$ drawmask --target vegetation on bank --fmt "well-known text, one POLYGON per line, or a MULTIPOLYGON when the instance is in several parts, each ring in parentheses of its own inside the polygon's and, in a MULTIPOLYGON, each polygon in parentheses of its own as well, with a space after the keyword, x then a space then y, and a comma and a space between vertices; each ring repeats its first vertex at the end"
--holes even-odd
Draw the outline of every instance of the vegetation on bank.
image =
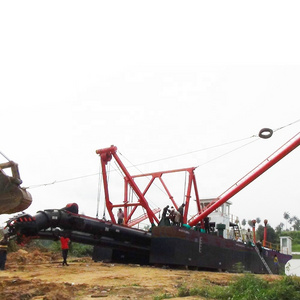
MULTIPOLYGON (((70 245, 69 249, 69 253, 71 256, 80 257, 88 256, 92 256, 93 250, 93 246, 79 243, 71 242, 70 245)), ((38 248, 52 251, 57 252, 61 251, 61 245, 60 241, 39 240, 34 240, 30 242, 31 246, 36 247, 38 248)))
MULTIPOLYGON (((25 249, 27 248, 32 249, 36 248, 40 250, 41 251, 47 251, 60 252, 61 250, 61 246, 60 241, 42 240, 40 240, 36 239, 31 241, 27 244, 24 246, 18 246, 15 240, 11 240, 9 243, 8 248, 8 252, 14 252, 19 250, 17 249, 25 249)), ((93 250, 93 246, 72 242, 71 241, 69 251, 69 255, 76 257, 79 257, 92 256, 93 250)))
MULTIPOLYGON (((291 217, 290 212, 284 212, 283 217, 285 221, 277 225, 274 229, 271 225, 267 223, 266 228, 267 226, 267 241, 275 245, 279 245, 280 241, 280 236, 289 236, 293 239, 292 248, 292 252, 300 252, 300 219, 296 216, 291 217)), ((263 241, 264 237, 264 230, 265 226, 261 224, 264 223, 258 216, 255 220, 256 224, 256 240, 263 241)), ((253 225, 253 220, 248 220, 248 222, 244 219, 240 222, 244 229, 247 223, 251 228, 253 225)))
POLYGON ((238 278, 227 286, 222 286, 202 283, 196 286, 188 287, 186 284, 179 287, 176 295, 164 294, 159 296, 155 296, 153 300, 169 299, 167 298, 193 296, 204 297, 205 299, 248 300, 258 299, 263 300, 296 300, 300 299, 300 278, 288 276, 284 276, 280 279, 276 280, 270 282, 262 279, 258 276, 251 274, 246 274, 238 278))

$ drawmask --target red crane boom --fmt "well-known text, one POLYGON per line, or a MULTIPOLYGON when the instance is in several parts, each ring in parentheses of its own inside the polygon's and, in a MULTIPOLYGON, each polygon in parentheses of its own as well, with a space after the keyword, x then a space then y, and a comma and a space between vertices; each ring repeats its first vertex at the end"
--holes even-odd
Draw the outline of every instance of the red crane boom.
POLYGON ((261 163, 237 182, 222 194, 214 201, 204 208, 204 211, 195 216, 187 223, 191 226, 195 226, 197 224, 212 212, 220 206, 231 198, 245 187, 261 175, 293 150, 300 145, 300 132, 292 138, 261 163))

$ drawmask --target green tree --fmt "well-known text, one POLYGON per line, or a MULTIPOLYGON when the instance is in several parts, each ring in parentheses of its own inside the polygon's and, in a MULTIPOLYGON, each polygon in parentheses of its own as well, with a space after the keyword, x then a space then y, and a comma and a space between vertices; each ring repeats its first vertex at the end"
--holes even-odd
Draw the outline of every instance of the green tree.
POLYGON ((242 221, 242 226, 244 226, 248 223, 247 222, 244 218, 242 221))
POLYGON ((285 225, 281 222, 280 224, 276 226, 275 231, 278 235, 279 234, 281 233, 284 226, 285 225))
POLYGON ((292 228, 293 226, 294 231, 296 231, 300 230, 300 221, 298 217, 294 216, 291 218, 290 217, 289 223, 292 224, 293 222, 292 228))
POLYGON ((286 221, 286 231, 287 229, 287 222, 290 218, 290 213, 288 212, 284 212, 283 216, 286 221))
POLYGON ((260 224, 261 220, 258 216, 256 219, 257 224, 260 224))
MULTIPOLYGON (((276 243, 277 241, 277 236, 274 229, 268 224, 267 225, 267 241, 272 243, 276 243)), ((258 240, 263 241, 264 235, 264 226, 260 225, 259 226, 256 231, 256 240, 258 240)))

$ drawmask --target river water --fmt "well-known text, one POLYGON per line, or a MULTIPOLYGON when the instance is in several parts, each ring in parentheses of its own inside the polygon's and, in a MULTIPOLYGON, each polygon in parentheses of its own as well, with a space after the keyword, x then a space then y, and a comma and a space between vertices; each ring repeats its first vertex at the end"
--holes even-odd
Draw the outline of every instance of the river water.
POLYGON ((300 259, 292 259, 286 264, 285 269, 285 271, 286 275, 295 275, 300 277, 300 259))

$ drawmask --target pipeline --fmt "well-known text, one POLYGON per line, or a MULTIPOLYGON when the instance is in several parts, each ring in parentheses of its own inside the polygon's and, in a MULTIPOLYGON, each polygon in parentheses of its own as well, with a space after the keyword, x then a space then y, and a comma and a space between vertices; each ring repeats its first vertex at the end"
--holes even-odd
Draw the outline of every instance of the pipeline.
POLYGON ((7 223, 8 235, 17 238, 18 242, 22 242, 22 239, 33 238, 57 240, 62 233, 66 234, 72 241, 92 245, 99 245, 118 249, 145 250, 150 250, 151 234, 152 233, 120 225, 116 225, 106 221, 88 217, 71 211, 78 211, 78 207, 75 203, 61 209, 50 209, 42 211, 38 211, 34 216, 24 213, 18 215, 8 220, 7 223))

